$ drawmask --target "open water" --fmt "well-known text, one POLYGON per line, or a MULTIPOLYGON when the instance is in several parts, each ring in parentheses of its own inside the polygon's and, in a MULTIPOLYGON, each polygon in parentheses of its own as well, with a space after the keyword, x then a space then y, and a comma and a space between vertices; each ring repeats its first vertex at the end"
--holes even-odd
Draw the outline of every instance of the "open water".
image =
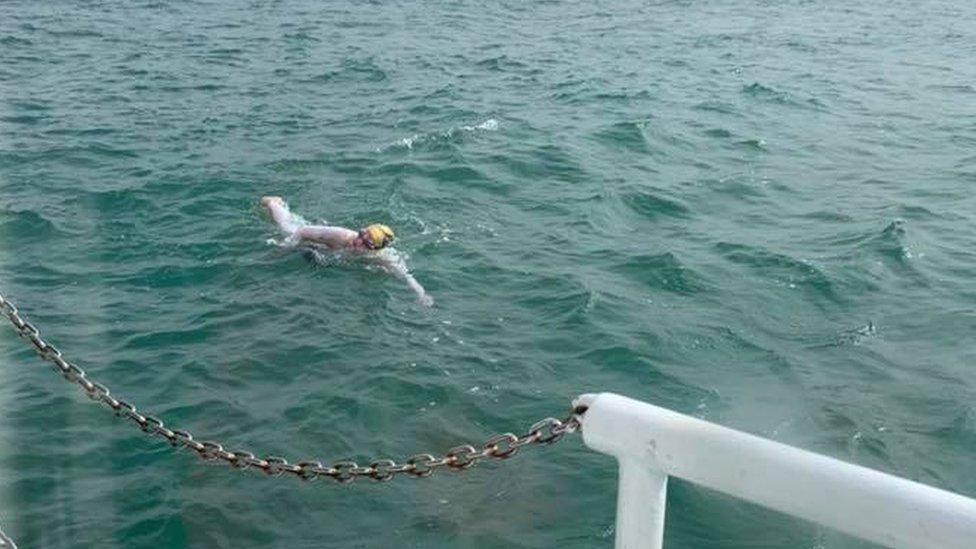
MULTIPOLYGON (((973 3, 924 0, 610 2, 4 2, 0 7, 0 287, 70 357, 119 395, 198 436, 293 459, 396 458, 445 449, 565 413, 574 395, 611 390, 757 434, 973 496, 976 490, 976 12, 973 3), (393 225, 411 270, 437 300, 434 309, 420 308, 401 280, 354 265, 320 264, 267 243, 276 233, 255 205, 263 194, 281 194, 303 216, 356 227, 375 220, 393 225)), ((5 327, 0 336, 0 526, 24 547, 478 547, 611 547, 616 466, 572 437, 553 447, 527 449, 511 461, 386 484, 308 484, 207 466, 142 434, 66 386, 5 327)), ((676 481, 671 484, 666 543, 677 548, 864 547, 851 538, 676 481)))

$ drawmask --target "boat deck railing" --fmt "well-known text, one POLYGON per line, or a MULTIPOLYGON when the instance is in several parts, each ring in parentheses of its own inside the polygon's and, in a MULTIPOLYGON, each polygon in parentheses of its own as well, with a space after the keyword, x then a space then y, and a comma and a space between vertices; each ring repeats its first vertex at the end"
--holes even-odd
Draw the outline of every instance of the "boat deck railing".
POLYGON ((582 434, 586 446, 617 458, 619 465, 616 529, 616 548, 661 548, 663 540, 667 479, 671 476, 890 547, 958 549, 976 548, 976 500, 960 495, 724 427, 612 393, 583 395, 574 403, 588 408, 582 419, 582 434))

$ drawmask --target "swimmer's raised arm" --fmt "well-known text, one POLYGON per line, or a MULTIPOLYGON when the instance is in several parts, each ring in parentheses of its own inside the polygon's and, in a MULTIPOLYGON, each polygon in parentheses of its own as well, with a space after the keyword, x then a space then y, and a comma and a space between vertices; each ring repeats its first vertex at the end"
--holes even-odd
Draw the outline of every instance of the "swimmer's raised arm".
POLYGON ((358 233, 347 228, 330 226, 305 226, 298 229, 294 234, 302 240, 324 245, 332 249, 349 248, 358 237, 358 233))
POLYGON ((293 214, 281 197, 267 196, 261 199, 261 203, 267 210, 279 228, 286 236, 315 244, 324 245, 333 250, 363 248, 362 244, 359 240, 359 234, 355 231, 342 227, 323 225, 309 225, 300 217, 293 214))
POLYGON ((387 268, 399 277, 405 280, 410 289, 417 295, 418 301, 421 305, 428 307, 433 306, 434 302, 433 298, 428 295, 423 287, 409 272, 404 262, 398 257, 394 258, 384 257, 382 260, 387 268))

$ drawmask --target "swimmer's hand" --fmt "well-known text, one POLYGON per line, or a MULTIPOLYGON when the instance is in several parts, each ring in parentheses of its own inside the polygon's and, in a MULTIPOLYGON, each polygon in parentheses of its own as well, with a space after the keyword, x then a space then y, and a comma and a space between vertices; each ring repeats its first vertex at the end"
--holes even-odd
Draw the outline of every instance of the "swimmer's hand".
POLYGON ((433 298, 429 296, 421 284, 411 275, 402 259, 397 255, 383 255, 381 257, 388 269, 406 282, 408 286, 417 296, 417 303, 425 307, 431 307, 435 304, 433 298))
POLYGON ((285 205, 283 198, 279 196, 265 196, 260 199, 260 205, 266 208, 271 208, 272 204, 281 206, 285 205))

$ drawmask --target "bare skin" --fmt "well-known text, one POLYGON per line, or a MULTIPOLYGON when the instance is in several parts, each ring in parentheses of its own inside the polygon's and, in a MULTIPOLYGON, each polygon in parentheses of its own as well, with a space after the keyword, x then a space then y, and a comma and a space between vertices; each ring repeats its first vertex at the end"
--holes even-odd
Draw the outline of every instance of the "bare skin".
POLYGON ((398 259, 394 254, 384 253, 384 250, 374 250, 369 247, 359 232, 344 227, 325 225, 306 225, 295 218, 282 198, 277 196, 264 196, 260 202, 284 234, 289 237, 297 239, 299 243, 322 246, 332 251, 345 252, 368 255, 379 262, 388 270, 404 280, 417 296, 419 303, 425 306, 433 306, 433 300, 424 289, 408 271, 403 261, 398 259))

